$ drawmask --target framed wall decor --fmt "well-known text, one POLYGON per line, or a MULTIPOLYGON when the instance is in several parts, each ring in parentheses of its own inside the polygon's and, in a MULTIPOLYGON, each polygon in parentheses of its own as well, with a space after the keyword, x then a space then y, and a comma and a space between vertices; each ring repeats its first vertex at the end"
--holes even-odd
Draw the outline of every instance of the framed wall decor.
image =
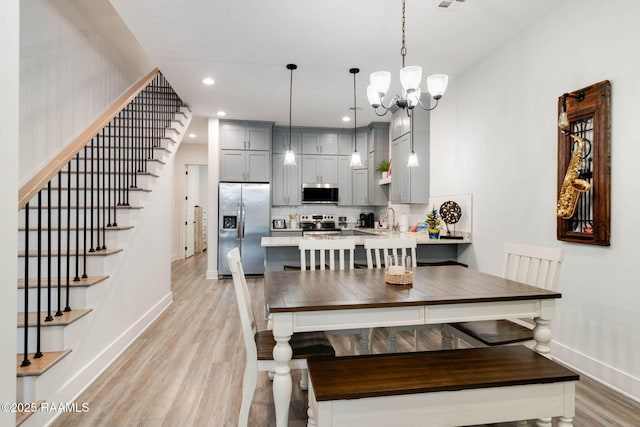
POLYGON ((570 242, 606 246, 610 245, 610 127, 611 85, 609 81, 603 81, 587 87, 563 94, 558 99, 558 186, 557 221, 557 239, 570 242))

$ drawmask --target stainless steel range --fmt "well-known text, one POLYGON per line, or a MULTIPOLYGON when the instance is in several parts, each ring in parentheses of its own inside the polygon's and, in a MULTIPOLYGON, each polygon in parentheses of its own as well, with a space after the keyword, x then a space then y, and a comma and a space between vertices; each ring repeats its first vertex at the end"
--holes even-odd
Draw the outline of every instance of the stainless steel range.
POLYGON ((318 214, 304 214, 300 216, 300 227, 303 231, 302 232, 303 236, 308 235, 312 236, 341 235, 341 229, 337 228, 334 215, 318 214))

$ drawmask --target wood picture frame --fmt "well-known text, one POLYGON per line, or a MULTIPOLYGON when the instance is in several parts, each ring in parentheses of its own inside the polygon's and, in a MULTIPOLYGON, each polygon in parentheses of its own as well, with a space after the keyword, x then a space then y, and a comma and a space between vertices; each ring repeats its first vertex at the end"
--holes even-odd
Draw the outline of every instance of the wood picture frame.
POLYGON ((610 246, 610 175, 611 171, 610 152, 610 135, 611 83, 606 80, 587 87, 564 94, 558 98, 558 114, 565 110, 569 124, 568 130, 558 129, 558 179, 557 183, 558 197, 560 196, 567 169, 574 153, 575 145, 569 133, 579 136, 586 141, 578 170, 579 178, 587 181, 592 185, 589 190, 581 194, 574 214, 570 219, 557 218, 557 239, 563 241, 605 246, 610 246))

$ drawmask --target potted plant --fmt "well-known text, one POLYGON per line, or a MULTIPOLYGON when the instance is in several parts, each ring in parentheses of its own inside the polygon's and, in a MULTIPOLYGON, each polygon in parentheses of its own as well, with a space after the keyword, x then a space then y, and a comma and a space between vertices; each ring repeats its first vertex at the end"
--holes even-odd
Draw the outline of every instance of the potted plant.
POLYGON ((442 222, 437 210, 434 205, 431 210, 427 215, 425 222, 428 228, 429 238, 434 239, 438 239, 439 237, 441 222, 442 222))
POLYGON ((390 164, 389 160, 385 159, 384 159, 379 163, 378 163, 375 170, 382 173, 382 178, 384 179, 388 177, 388 173, 390 165, 390 164))

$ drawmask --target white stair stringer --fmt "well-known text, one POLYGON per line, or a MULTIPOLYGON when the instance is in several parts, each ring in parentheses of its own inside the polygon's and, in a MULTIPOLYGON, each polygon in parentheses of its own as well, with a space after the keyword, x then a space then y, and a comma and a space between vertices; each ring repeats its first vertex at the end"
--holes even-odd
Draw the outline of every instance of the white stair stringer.
MULTIPOLYGON (((107 279, 93 286, 71 288, 72 309, 92 309, 86 315, 69 325, 42 328, 41 350, 45 352, 50 350, 71 349, 70 353, 40 377, 18 377, 17 402, 32 402, 43 401, 60 404, 72 402, 139 335, 171 304, 171 243, 166 231, 171 229, 172 183, 172 161, 175 153, 191 120, 192 112, 183 106, 179 122, 174 120, 171 138, 176 141, 168 152, 163 150, 162 165, 153 173, 157 175, 146 188, 152 191, 145 194, 141 207, 127 221, 132 228, 122 231, 111 231, 119 236, 115 240, 121 252, 103 257, 94 257, 99 265, 92 265, 97 271, 87 269, 89 275, 109 275, 107 279)), ((26 427, 48 425, 59 413, 39 411, 30 416, 22 425, 26 427)), ((18 311, 22 313, 24 290, 19 288, 18 311)), ((18 355, 22 350, 22 334, 18 335, 18 355)), ((34 335, 33 329, 29 327, 29 334, 34 335)), ((30 341, 30 351, 35 344, 30 341)), ((19 270, 20 278, 25 274, 19 270)), ((25 239, 24 231, 19 234, 25 239)))

